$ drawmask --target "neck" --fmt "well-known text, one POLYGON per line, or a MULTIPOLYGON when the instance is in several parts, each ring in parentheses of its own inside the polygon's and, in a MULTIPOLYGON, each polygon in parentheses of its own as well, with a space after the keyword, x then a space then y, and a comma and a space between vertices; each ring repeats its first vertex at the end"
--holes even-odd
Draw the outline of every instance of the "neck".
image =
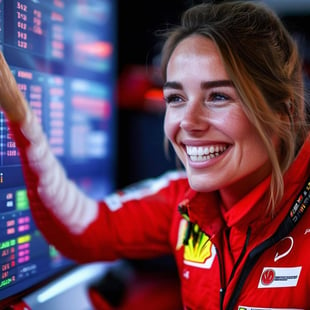
POLYGON ((227 186, 219 191, 220 198, 222 202, 223 206, 226 211, 230 209, 237 203, 241 200, 257 187, 260 183, 270 175, 270 172, 266 173, 260 173, 258 174, 256 173, 239 180, 236 182, 227 186))

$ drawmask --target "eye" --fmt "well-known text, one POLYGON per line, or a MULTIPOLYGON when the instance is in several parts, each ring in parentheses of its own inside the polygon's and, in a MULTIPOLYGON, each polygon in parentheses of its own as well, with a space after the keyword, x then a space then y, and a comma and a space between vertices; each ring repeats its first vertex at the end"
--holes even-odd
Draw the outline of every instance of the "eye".
POLYGON ((209 97, 208 101, 226 101, 230 99, 230 96, 227 95, 223 93, 217 92, 212 92, 209 97))
POLYGON ((183 101, 182 97, 176 94, 172 94, 165 96, 164 99, 167 105, 168 104, 175 104, 182 103, 183 101))
POLYGON ((215 91, 211 91, 206 98, 205 104, 210 108, 218 108, 227 106, 232 101, 232 97, 225 92, 215 91))

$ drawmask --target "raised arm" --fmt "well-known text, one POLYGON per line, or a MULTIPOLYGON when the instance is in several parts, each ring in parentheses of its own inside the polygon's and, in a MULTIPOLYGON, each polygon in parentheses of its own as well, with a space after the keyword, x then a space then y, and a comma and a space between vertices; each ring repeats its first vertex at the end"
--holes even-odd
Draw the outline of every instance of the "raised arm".
POLYGON ((173 197, 170 193, 180 193, 172 187, 170 192, 170 178, 164 177, 156 181, 152 187, 148 182, 146 189, 129 190, 125 196, 124 192, 107 197, 104 201, 99 202, 87 196, 68 178, 62 165, 52 152, 45 134, 35 115, 19 90, 14 78, 2 55, 0 55, 1 62, 0 67, 0 96, 1 106, 7 116, 11 134, 15 141, 20 153, 31 211, 37 226, 49 242, 57 247, 63 254, 80 262, 99 260, 108 260, 123 257, 148 257, 155 254, 162 254, 170 251, 169 238, 170 223, 174 204, 166 202, 173 197))
POLYGON ((66 253, 74 258, 79 259, 78 252, 74 253, 73 247, 73 242, 77 235, 81 235, 96 218, 98 213, 98 203, 85 195, 72 181, 68 179, 65 171, 61 164, 52 152, 49 146, 47 138, 40 124, 28 104, 24 96, 20 91, 13 75, 3 55, 0 52, 0 105, 8 120, 8 124, 13 138, 19 150, 31 209, 37 225, 50 242, 63 250, 67 249, 66 253))

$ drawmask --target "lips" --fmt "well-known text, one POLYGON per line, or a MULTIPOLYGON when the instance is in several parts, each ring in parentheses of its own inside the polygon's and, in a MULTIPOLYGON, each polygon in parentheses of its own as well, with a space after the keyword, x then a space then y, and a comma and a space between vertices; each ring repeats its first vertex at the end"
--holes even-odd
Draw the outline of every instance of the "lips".
POLYGON ((216 145, 200 146, 191 146, 187 145, 186 147, 186 151, 191 160, 195 162, 204 161, 209 160, 218 156, 224 152, 227 148, 227 145, 223 145, 217 144, 216 145))

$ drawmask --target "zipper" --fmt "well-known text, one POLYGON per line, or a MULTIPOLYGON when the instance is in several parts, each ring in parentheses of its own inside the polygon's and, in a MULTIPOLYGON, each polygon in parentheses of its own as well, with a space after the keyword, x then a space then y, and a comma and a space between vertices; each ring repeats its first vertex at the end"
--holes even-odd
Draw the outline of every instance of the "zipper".
POLYGON ((220 279, 221 287, 219 291, 220 303, 220 310, 223 310, 223 306, 224 298, 226 290, 225 286, 224 288, 226 282, 225 280, 225 276, 222 259, 221 258, 219 254, 219 252, 216 248, 216 255, 218 259, 219 265, 220 279))
POLYGON ((242 250, 237 261, 236 262, 233 268, 229 281, 230 282, 234 276, 235 272, 236 272, 237 268, 240 264, 245 255, 246 251, 249 241, 251 233, 251 227, 248 227, 246 235, 246 239, 242 250))
POLYGON ((260 255, 268 248, 277 242, 271 237, 264 242, 259 246, 251 251, 248 256, 245 263, 242 271, 237 282, 237 284, 232 295, 231 299, 230 299, 227 307, 226 310, 233 310, 236 303, 242 290, 244 284, 249 274, 255 265, 255 264, 258 260, 260 255))
POLYGON ((220 290, 220 310, 223 310, 223 304, 225 292, 225 290, 226 289, 222 288, 220 290))
MULTIPOLYGON (((239 257, 233 268, 230 278, 228 282, 229 283, 233 277, 244 256, 245 256, 246 251, 249 241, 251 233, 251 227, 248 227, 248 229, 246 235, 246 239, 239 257)), ((226 289, 226 285, 225 288, 223 287, 226 282, 225 280, 225 276, 223 270, 223 266, 221 262, 220 256, 217 250, 218 261, 219 259, 220 276, 221 280, 220 297, 220 309, 223 310, 223 306, 226 289)))

